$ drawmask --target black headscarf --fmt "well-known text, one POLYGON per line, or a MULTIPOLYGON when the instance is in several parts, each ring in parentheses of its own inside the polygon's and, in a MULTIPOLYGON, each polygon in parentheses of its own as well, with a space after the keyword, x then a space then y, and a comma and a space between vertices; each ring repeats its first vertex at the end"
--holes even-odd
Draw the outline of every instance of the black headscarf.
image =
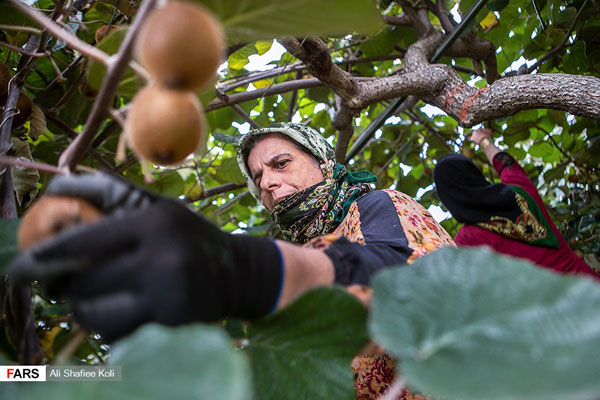
POLYGON ((500 216, 514 220, 522 213, 515 199, 515 192, 508 186, 501 183, 491 183, 487 181, 477 166, 468 158, 460 154, 447 154, 439 160, 434 170, 434 180, 439 198, 458 222, 470 224, 488 221, 491 217, 500 216))
MULTIPOLYGON (((529 243, 530 245, 558 248, 559 244, 558 240, 552 229, 550 224, 533 198, 522 187, 497 183, 491 183, 486 180, 482 173, 469 158, 459 154, 450 154, 442 157, 438 162, 434 170, 434 180, 439 198, 457 220, 462 223, 473 224, 492 232, 529 243)), ((514 163, 514 159, 506 153, 499 153, 507 158, 514 163)))

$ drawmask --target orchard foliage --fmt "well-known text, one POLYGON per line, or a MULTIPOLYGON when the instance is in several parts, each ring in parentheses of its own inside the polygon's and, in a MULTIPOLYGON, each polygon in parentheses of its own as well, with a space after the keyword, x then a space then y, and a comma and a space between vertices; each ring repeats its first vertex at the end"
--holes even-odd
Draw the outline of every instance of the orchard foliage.
MULTIPOLYGON (((435 160, 449 152, 469 153, 490 179, 496 179, 486 159, 467 139, 469 128, 482 123, 494 130, 498 146, 505 148, 524 166, 541 193, 565 238, 595 267, 600 259, 600 177, 600 6, 596 0, 490 0, 438 62, 443 68, 424 63, 476 1, 418 2, 386 0, 276 0, 270 1, 198 0, 222 22, 227 42, 227 57, 211 85, 197 94, 205 111, 210 134, 206 145, 181 166, 165 168, 143 166, 129 150, 125 161, 116 161, 119 136, 133 97, 147 83, 137 64, 129 62, 121 75, 105 67, 109 54, 128 62, 132 52, 122 51, 146 1, 76 0, 67 13, 52 0, 22 1, 46 20, 57 20, 91 50, 51 33, 10 1, 0 1, 0 60, 33 102, 32 118, 21 127, 1 130, 3 140, 10 140, 9 156, 38 163, 39 169, 10 168, 18 217, 39 197, 58 166, 77 170, 108 169, 165 196, 178 197, 225 229, 256 235, 279 235, 277 229, 245 189, 235 159, 234 143, 240 133, 275 122, 292 120, 310 125, 334 143, 340 159, 396 97, 409 96, 348 164, 351 169, 368 169, 378 176, 377 188, 394 188, 416 198, 426 207, 441 205, 431 184, 435 160), (91 133, 90 146, 74 151, 73 139, 91 133), (109 94, 104 114, 94 110, 100 94, 109 94), (271 58, 264 70, 257 70, 254 61, 265 54, 271 58), (582 93, 576 97, 560 84, 567 80, 582 93), (545 76, 550 80, 536 86, 527 82, 545 76), (110 32, 105 36, 95 34, 100 29, 110 32)), ((47 298, 33 287, 34 332, 25 330, 28 312, 3 281, 1 286, 0 362, 109 363, 133 370, 120 386, 81 384, 0 386, 3 396, 163 398, 176 392, 178 398, 352 398, 352 378, 349 362, 370 336, 406 362, 400 369, 410 387, 449 398, 598 398, 600 390, 593 375, 600 367, 591 354, 599 345, 599 289, 583 279, 554 277, 527 264, 479 251, 444 250, 415 262, 415 268, 394 268, 375 280, 374 303, 367 330, 367 310, 340 289, 320 289, 309 292, 283 311, 256 322, 226 321, 221 328, 198 325, 174 329, 148 325, 109 349, 98 336, 81 334, 66 305, 47 298), (42 352, 37 359, 30 359, 17 337, 36 342, 42 352), (480 385, 492 380, 499 385, 480 385)), ((0 273, 16 252, 17 219, 5 219, 0 226, 0 273)), ((441 222, 452 235, 459 227, 453 219, 441 222)))

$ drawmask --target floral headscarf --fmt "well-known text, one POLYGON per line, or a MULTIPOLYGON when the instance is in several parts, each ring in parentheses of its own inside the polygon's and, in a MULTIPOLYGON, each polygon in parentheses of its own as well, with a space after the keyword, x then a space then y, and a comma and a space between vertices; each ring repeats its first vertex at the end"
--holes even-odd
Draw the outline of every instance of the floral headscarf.
POLYGON ((335 162, 334 151, 331 145, 315 130, 305 125, 296 123, 278 123, 265 128, 250 131, 240 139, 237 149, 237 161, 251 194, 260 202, 260 190, 252 181, 249 169, 244 159, 243 151, 250 137, 270 133, 281 133, 308 149, 318 160, 324 177, 323 181, 286 197, 274 207, 271 216, 276 224, 279 225, 285 238, 294 242, 302 244, 315 237, 326 234, 334 230, 342 221, 354 201, 365 193, 371 191, 370 182, 376 182, 376 177, 368 171, 348 172, 343 165, 335 162))

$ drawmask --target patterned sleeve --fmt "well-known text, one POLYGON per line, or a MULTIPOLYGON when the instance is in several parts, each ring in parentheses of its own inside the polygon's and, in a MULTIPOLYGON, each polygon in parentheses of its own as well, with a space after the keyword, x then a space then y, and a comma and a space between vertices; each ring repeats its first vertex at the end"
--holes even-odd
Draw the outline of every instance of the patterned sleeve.
POLYGON ((333 236, 336 240, 330 243, 324 251, 333 260, 336 283, 347 285, 357 284, 368 285, 373 274, 384 267, 401 264, 411 263, 414 258, 443 244, 454 244, 449 236, 421 206, 409 197, 394 191, 374 191, 360 198, 336 232, 344 236, 333 236), (447 236, 433 244, 430 239, 432 227, 437 231, 438 227, 447 236))

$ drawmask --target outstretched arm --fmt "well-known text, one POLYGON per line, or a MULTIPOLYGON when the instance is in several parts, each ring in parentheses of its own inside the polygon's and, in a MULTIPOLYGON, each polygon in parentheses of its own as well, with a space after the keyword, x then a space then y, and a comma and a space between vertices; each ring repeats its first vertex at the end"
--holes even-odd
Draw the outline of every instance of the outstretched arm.
POLYGON ((305 291, 315 286, 328 285, 332 284, 334 280, 334 270, 332 261, 323 251, 316 249, 302 247, 282 240, 277 240, 277 244, 282 255, 284 267, 284 273, 281 294, 276 308, 282 308, 305 291))
POLYGON ((487 157, 490 163, 493 163, 494 156, 501 151, 499 148, 494 145, 492 138, 493 134, 491 130, 486 128, 482 128, 477 130, 476 130, 470 135, 469 140, 473 142, 479 146, 483 150, 487 157))

